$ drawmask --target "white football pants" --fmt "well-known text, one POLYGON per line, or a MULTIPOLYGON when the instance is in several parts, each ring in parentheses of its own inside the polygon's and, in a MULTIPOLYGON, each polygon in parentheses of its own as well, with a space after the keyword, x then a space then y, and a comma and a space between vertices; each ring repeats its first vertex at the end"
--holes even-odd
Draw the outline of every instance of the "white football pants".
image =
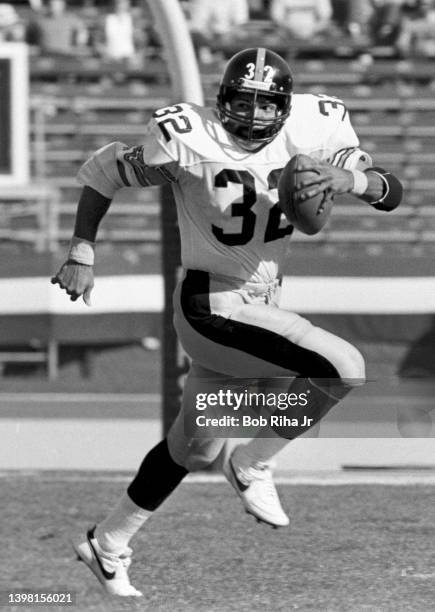
POLYGON ((235 389, 234 377, 253 380, 280 377, 325 380, 335 380, 346 392, 336 394, 336 386, 332 392, 333 399, 328 408, 335 404, 353 387, 363 384, 365 377, 364 359, 355 347, 339 337, 313 325, 303 317, 279 307, 280 282, 276 281, 270 284, 242 283, 236 279, 213 276, 201 271, 188 270, 174 293, 174 322, 179 341, 193 362, 184 385, 182 407, 168 434, 168 446, 173 460, 190 471, 202 469, 214 461, 225 443, 225 438, 199 437, 192 426, 186 427, 186 419, 195 414, 195 403, 199 393, 215 393, 227 387, 235 389))

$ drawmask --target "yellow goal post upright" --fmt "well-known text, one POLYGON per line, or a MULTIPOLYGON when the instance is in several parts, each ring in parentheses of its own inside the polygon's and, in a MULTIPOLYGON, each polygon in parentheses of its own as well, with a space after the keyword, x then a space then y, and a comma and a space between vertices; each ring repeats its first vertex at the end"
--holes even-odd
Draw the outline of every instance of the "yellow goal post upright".
MULTIPOLYGON (((176 337, 172 321, 172 296, 180 271, 180 246, 175 205, 172 189, 169 185, 161 190, 162 257, 162 270, 164 278, 163 347, 162 358, 162 406, 163 428, 166 434, 180 407, 183 375, 187 372, 188 363, 187 358, 183 353, 176 337)), ((171 97, 173 102, 190 102, 203 105, 203 95, 199 71, 191 38, 184 14, 178 0, 148 0, 148 6, 152 14, 156 29, 160 36, 167 61, 171 84, 171 97)))

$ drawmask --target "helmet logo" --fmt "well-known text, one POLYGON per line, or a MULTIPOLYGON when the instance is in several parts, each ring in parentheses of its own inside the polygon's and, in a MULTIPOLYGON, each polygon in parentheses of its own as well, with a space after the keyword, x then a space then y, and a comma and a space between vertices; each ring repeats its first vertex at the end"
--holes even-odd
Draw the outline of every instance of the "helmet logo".
POLYGON ((248 63, 246 66, 247 70, 248 68, 248 73, 244 75, 244 78, 251 79, 253 79, 255 74, 255 64, 252 62, 248 63))
POLYGON ((271 66, 270 65, 266 65, 264 68, 265 77, 264 78, 264 82, 269 83, 270 83, 273 81, 273 77, 275 73, 275 69, 271 66))
MULTIPOLYGON (((271 65, 266 65, 263 70, 264 76, 264 81, 262 82, 268 83, 272 83, 275 72, 275 70, 271 65)), ((244 78, 249 79, 254 79, 256 65, 252 61, 246 65, 248 72, 244 76, 244 78)))

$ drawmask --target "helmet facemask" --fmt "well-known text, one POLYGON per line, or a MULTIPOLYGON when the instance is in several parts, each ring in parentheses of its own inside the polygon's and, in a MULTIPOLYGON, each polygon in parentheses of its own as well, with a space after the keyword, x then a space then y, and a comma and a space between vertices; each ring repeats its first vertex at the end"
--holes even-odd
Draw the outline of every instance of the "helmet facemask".
POLYGON ((226 131, 239 138, 245 140, 258 144, 266 144, 272 140, 281 129, 289 115, 290 111, 289 96, 285 96, 277 94, 267 95, 257 90, 250 90, 239 88, 225 88, 219 93, 217 105, 219 118, 226 131), (277 106, 277 112, 275 116, 271 118, 255 117, 255 109, 259 96, 266 97, 277 106), (242 114, 232 109, 231 105, 234 97, 241 93, 248 94, 251 99, 251 105, 250 113, 246 113, 242 114))

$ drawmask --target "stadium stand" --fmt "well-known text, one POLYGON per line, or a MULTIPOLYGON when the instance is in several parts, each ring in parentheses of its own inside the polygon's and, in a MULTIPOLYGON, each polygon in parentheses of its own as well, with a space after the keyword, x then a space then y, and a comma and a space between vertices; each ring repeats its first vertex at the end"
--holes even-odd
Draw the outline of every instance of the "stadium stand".
MULTIPOLYGON (((375 156, 376 162, 390 168, 404 179, 405 198, 402 206, 392 215, 383 215, 344 196, 337 201, 330 225, 318 236, 309 238, 296 232, 293 241, 293 253, 315 241, 325 251, 383 253, 400 248, 419 253, 433 247, 435 240, 435 217, 432 201, 435 184, 432 168, 435 160, 435 103, 431 94, 434 81, 431 62, 414 64, 392 61, 377 62, 373 65, 352 67, 348 61, 295 61, 293 65, 298 89, 341 96, 346 102, 364 148, 375 156)), ((136 69, 106 82, 97 68, 84 71, 79 61, 73 71, 58 71, 53 83, 53 66, 31 72, 31 147, 32 175, 37 182, 48 180, 53 189, 45 200, 36 189, 28 205, 27 197, 4 193, 0 203, 3 240, 32 244, 36 251, 57 253, 61 244, 69 240, 79 189, 75 179, 76 172, 88 154, 111 139, 118 139, 133 144, 141 142, 140 130, 153 110, 170 101, 169 84, 159 61, 139 84, 136 69)), ((133 245, 157 259, 161 249, 160 195, 158 189, 121 190, 101 229, 100 240, 108 245, 133 245)), ((212 103, 221 67, 207 65, 202 72, 207 100, 212 103)))
MULTIPOLYGON (((345 99, 364 149, 373 154, 378 164, 384 163, 404 179, 406 201, 393 217, 380 214, 343 197, 337 203, 331 225, 314 240, 324 243, 360 243, 363 247, 372 243, 435 241, 432 199, 435 184, 432 169, 435 158, 435 103, 431 94, 434 81, 432 63, 385 61, 366 66, 358 62, 354 64, 336 60, 295 61, 293 65, 299 90, 337 95, 345 99)), ((89 153, 114 138, 132 144, 140 143, 140 126, 145 124, 152 111, 170 101, 169 88, 160 63, 149 68, 142 83, 138 83, 137 70, 128 71, 117 84, 117 75, 107 85, 105 64, 85 69, 78 62, 57 72, 53 66, 32 70, 32 169, 36 179, 47 179, 62 193, 57 204, 52 200, 48 227, 43 216, 38 217, 45 225, 37 231, 38 236, 46 229, 49 235, 45 242, 55 251, 59 243, 68 239, 78 191, 74 178, 78 168, 89 153)), ((159 247, 159 190, 146 190, 139 193, 129 190, 121 194, 110 219, 106 221, 101 236, 103 240, 130 243, 146 241, 159 247)), ((203 81, 209 104, 213 102, 221 67, 207 65, 203 73, 203 81)), ((296 234, 293 240, 303 242, 307 240, 303 234, 296 234)))

